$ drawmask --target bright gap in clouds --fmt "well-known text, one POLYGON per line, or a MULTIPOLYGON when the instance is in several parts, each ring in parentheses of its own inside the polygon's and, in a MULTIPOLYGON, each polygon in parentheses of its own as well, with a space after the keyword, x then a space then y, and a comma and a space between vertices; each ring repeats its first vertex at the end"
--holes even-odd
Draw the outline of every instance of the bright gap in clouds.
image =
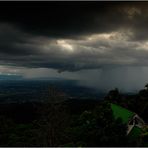
POLYGON ((64 40, 57 40, 57 44, 64 50, 69 52, 73 52, 74 48, 73 50, 73 46, 66 41, 64 40))

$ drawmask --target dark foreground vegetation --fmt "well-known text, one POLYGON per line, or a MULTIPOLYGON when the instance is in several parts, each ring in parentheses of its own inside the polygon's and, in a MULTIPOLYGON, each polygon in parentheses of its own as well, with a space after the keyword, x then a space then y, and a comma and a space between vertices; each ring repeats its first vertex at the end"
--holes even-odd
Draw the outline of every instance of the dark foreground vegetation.
POLYGON ((123 124, 121 119, 119 118, 115 120, 110 106, 110 102, 115 103, 137 113, 139 115, 144 119, 144 121, 148 122, 147 114, 148 112, 148 89, 141 90, 137 95, 123 95, 119 93, 118 88, 109 92, 103 101, 87 99, 83 100, 79 99, 72 99, 59 103, 54 102, 55 97, 50 98, 50 103, 35 103, 9 104, 0 104, 0 146, 145 146, 148 139, 148 129, 146 128, 143 134, 137 139, 130 139, 126 134, 127 126, 123 124))

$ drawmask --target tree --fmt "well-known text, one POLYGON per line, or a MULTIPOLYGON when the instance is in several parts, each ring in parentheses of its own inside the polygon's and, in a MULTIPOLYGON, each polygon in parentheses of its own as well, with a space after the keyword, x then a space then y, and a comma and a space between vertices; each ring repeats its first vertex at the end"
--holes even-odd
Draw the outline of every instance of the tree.
POLYGON ((118 102, 120 98, 120 94, 118 88, 113 89, 115 90, 110 90, 105 99, 112 102, 118 102))
MULTIPOLYGON (((63 133, 65 132, 63 132, 67 126, 69 118, 69 116, 67 112, 66 113, 66 108, 63 104, 62 102, 58 102, 56 101, 59 100, 61 101, 61 96, 58 91, 54 88, 50 88, 49 93, 48 101, 41 107, 40 112, 41 110, 41 115, 40 119, 37 124, 38 124, 39 128, 37 129, 39 129, 38 139, 40 139, 40 143, 39 146, 59 146, 63 141, 64 136, 63 133)), ((62 97, 63 99, 63 94, 62 97)))
POLYGON ((122 121, 119 119, 115 120, 113 116, 112 111, 109 104, 105 102, 106 103, 103 103, 97 107, 92 111, 85 111, 79 116, 75 126, 68 128, 67 131, 68 138, 67 141, 69 141, 70 146, 115 146, 126 146, 128 142, 126 134, 126 125, 122 124, 122 121))
POLYGON ((148 84, 146 84, 145 87, 146 90, 148 90, 148 84))

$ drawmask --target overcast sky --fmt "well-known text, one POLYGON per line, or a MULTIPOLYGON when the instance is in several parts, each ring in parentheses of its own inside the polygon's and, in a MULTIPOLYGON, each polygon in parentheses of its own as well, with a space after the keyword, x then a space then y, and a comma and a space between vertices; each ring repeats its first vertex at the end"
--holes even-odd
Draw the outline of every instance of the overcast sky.
POLYGON ((97 88, 104 90, 116 87, 124 91, 131 91, 143 88, 146 83, 148 83, 148 2, 101 2, 96 2, 31 2, 15 2, 0 2, 0 74, 16 74, 21 75, 26 78, 32 78, 45 77, 54 78, 52 77, 80 80, 80 84, 97 88))

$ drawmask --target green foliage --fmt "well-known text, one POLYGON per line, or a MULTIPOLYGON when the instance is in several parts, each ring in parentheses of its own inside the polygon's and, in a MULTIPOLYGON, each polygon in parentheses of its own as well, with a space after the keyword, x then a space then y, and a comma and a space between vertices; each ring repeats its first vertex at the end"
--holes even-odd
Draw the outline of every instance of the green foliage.
POLYGON ((114 90, 110 90, 106 97, 105 98, 106 100, 114 102, 118 102, 119 101, 121 96, 120 97, 119 91, 116 87, 114 90))
POLYGON ((148 126, 146 126, 143 130, 143 132, 141 136, 141 145, 139 146, 148 147, 148 126))
POLYGON ((114 120, 110 106, 108 103, 104 103, 96 107, 92 112, 90 111, 85 111, 79 116, 77 120, 77 124, 75 126, 71 127, 66 130, 68 136, 67 136, 69 143, 74 144, 71 146, 125 146, 128 144, 126 134, 126 126, 124 125, 120 119, 114 120))
POLYGON ((6 117, 2 116, 0 118, 0 146, 16 146, 14 147, 19 146, 34 146, 35 144, 35 142, 34 142, 36 130, 34 129, 33 128, 33 124, 18 124, 14 123, 12 119, 7 119, 6 117))
POLYGON ((65 106, 61 104, 57 104, 51 103, 53 104, 46 104, 42 109, 41 117, 38 121, 37 123, 38 127, 38 132, 39 134, 37 135, 40 142, 40 146, 58 146, 62 144, 65 140, 64 129, 68 126, 69 122, 69 115, 66 111, 65 106))
MULTIPOLYGON (((148 132, 147 128, 139 141, 132 143, 128 138, 126 134, 127 128, 125 124, 123 124, 120 118, 115 119, 113 115, 112 110, 110 105, 111 99, 106 101, 101 101, 94 106, 87 102, 84 107, 83 100, 76 108, 74 103, 72 103, 74 110, 80 109, 80 111, 76 113, 72 112, 73 113, 69 112, 69 105, 65 106, 64 104, 60 103, 56 103, 42 104, 39 110, 40 116, 34 121, 25 124, 19 123, 15 123, 13 119, 8 118, 4 116, 0 116, 0 146, 17 146, 19 147, 34 146, 34 147, 39 146, 43 147, 50 146, 74 146, 74 147, 103 146, 109 147, 110 146, 135 146, 140 145, 145 146, 148 138, 148 132), (91 108, 88 107, 90 104, 91 108)), ((116 103, 120 105, 121 104, 126 104, 130 108, 136 106, 136 102, 133 98, 123 100, 116 89, 113 93, 116 97, 116 103), (135 105, 132 104, 135 103, 135 105)), ((139 94, 138 99, 144 97, 139 94)), ((147 108, 145 105, 144 113, 147 108)), ((143 102, 147 101, 143 98, 143 102)), ((138 100, 139 104, 137 106, 141 103, 138 100)))

